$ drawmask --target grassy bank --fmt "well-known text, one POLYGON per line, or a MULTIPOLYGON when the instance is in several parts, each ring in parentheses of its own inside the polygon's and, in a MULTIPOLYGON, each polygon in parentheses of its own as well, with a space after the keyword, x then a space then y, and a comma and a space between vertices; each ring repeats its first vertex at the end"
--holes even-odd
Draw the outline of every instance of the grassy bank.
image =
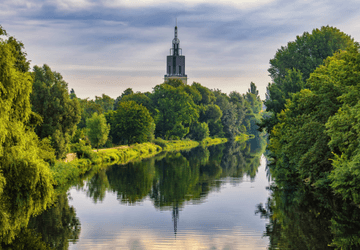
MULTIPOLYGON (((207 138, 200 142, 189 140, 169 140, 155 139, 153 143, 148 143, 136 144, 129 146, 123 146, 116 148, 103 149, 95 153, 91 147, 80 143, 73 145, 72 150, 77 156, 77 158, 70 162, 66 162, 58 161, 51 169, 57 187, 63 187, 72 182, 77 180, 83 175, 91 170, 95 170, 107 167, 107 166, 115 164, 124 164, 133 161, 151 157, 163 151, 168 151, 166 152, 192 149, 200 145, 203 146, 210 146, 225 143, 229 140, 225 138, 207 138)), ((246 141, 249 136, 244 134, 236 138, 237 141, 246 141)))
POLYGON ((77 158, 70 162, 65 162, 59 161, 51 168, 56 186, 63 186, 70 182, 74 181, 82 175, 94 168, 99 169, 114 164, 124 164, 134 160, 140 160, 144 158, 152 157, 162 151, 161 147, 152 143, 144 143, 142 144, 135 144, 128 147, 115 148, 94 152, 90 146, 80 145, 76 145, 72 150, 77 154, 77 158))

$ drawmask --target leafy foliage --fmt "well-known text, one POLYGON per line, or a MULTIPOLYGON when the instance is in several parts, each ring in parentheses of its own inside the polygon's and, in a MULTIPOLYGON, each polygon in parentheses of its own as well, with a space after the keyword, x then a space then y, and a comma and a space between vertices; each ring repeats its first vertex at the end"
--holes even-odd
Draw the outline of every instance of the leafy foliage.
POLYGON ((51 70, 48 65, 44 64, 43 67, 34 66, 34 74, 33 72, 34 79, 33 90, 31 97, 32 110, 42 116, 43 122, 41 125, 36 127, 35 131, 40 138, 51 137, 52 146, 55 148, 57 158, 64 158, 67 151, 67 146, 72 136, 76 129, 76 125, 80 120, 80 106, 77 99, 70 99, 68 92, 67 84, 63 79, 60 73, 51 70))
MULTIPOLYGON (((48 164, 44 161, 42 153, 44 147, 40 145, 38 138, 29 125, 29 121, 32 115, 30 100, 30 95, 32 88, 32 78, 30 73, 26 71, 26 59, 20 59, 27 54, 22 52, 23 44, 16 45, 16 40, 13 39, 7 40, 0 39, 0 148, 0 240, 6 243, 10 243, 14 237, 27 222, 32 214, 37 214, 44 210, 52 200, 53 195, 52 178, 48 164), (25 62, 24 68, 19 65, 25 62)), ((0 34, 6 34, 6 32, 0 27, 0 34)))
MULTIPOLYGON (((359 139, 359 120, 358 113, 360 106, 360 55, 358 46, 353 46, 344 51, 340 51, 329 57, 311 74, 306 84, 307 89, 303 89, 295 93, 291 93, 293 88, 285 89, 286 84, 271 86, 270 90, 278 96, 269 102, 276 116, 272 118, 272 127, 269 147, 272 160, 270 170, 278 188, 286 195, 287 191, 301 201, 303 192, 308 192, 314 196, 322 209, 329 209, 326 219, 332 230, 330 241, 332 240, 332 246, 343 249, 353 249, 360 246, 360 238, 350 232, 360 227, 340 211, 346 209, 353 218, 358 218, 359 214, 358 207, 360 203, 360 180, 358 143, 359 139), (342 208, 335 206, 335 200, 340 201, 342 208), (283 102, 285 107, 280 110, 283 102)), ((300 75, 294 70, 284 78, 288 78, 292 73, 295 77, 290 78, 300 83, 300 75)), ((281 227, 285 230, 291 224, 280 220, 281 227)), ((288 214, 286 212, 285 219, 295 214, 288 214)), ((290 245, 299 243, 289 241, 290 245)), ((301 88, 300 84, 294 90, 301 88)), ((295 240, 295 238, 289 238, 286 240, 295 240)), ((275 204, 282 204, 276 200, 275 204)), ((309 248, 305 244, 302 248, 309 248)))
POLYGON ((149 112, 146 108, 138 104, 133 101, 123 101, 125 102, 120 102, 117 111, 109 112, 106 116, 111 128, 110 133, 113 139, 113 143, 118 143, 129 144, 146 142, 153 133, 154 126, 153 125, 154 121, 149 112))
POLYGON ((305 87, 305 81, 309 78, 311 73, 328 57, 340 50, 345 50, 355 45, 359 45, 352 38, 336 28, 327 26, 320 29, 314 29, 311 34, 304 32, 302 36, 297 36, 295 41, 289 43, 277 51, 275 57, 269 61, 271 65, 268 70, 274 83, 269 83, 267 90, 267 97, 265 103, 268 112, 272 112, 272 115, 262 121, 261 127, 266 129, 269 134, 273 127, 278 121, 277 116, 285 107, 286 99, 290 99, 292 93, 296 93, 305 87))
POLYGON ((102 114, 98 115, 97 113, 93 113, 92 117, 88 119, 87 120, 86 122, 88 130, 87 131, 87 135, 89 139, 91 142, 91 144, 97 148, 100 146, 104 145, 108 138, 108 136, 110 129, 110 124, 108 124, 107 125, 105 116, 102 114))

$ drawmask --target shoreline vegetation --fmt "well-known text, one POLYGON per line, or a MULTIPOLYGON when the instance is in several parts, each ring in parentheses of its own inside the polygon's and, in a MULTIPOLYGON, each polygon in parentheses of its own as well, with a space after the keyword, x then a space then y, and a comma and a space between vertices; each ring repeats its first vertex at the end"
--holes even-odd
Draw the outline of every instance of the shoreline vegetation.
MULTIPOLYGON (((143 159, 152 157, 162 152, 168 152, 184 150, 189 150, 199 146, 206 147, 220 144, 228 142, 228 138, 207 138, 199 142, 191 140, 171 140, 155 139, 152 143, 148 142, 139 144, 135 144, 128 146, 124 145, 112 148, 105 148, 94 152, 90 146, 81 145, 80 147, 75 147, 71 150, 77 155, 72 160, 67 162, 61 161, 57 161, 54 166, 50 168, 54 181, 54 186, 62 190, 64 186, 88 172, 116 164, 126 164, 130 162, 143 160, 143 159)), ((235 138, 235 141, 239 141, 244 142, 254 137, 252 135, 242 134, 235 138)))

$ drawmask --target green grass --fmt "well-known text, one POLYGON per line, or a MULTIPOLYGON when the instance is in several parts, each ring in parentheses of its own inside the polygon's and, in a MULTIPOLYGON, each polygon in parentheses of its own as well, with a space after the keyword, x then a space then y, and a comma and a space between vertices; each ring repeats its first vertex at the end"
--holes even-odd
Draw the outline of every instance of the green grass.
POLYGON ((168 151, 168 152, 172 151, 176 151, 190 149, 199 146, 200 144, 199 142, 190 140, 165 140, 158 138, 154 140, 154 143, 162 148, 163 151, 168 151))
POLYGON ((160 146, 150 143, 145 143, 141 144, 136 144, 129 147, 124 148, 103 150, 98 152, 92 152, 85 155, 90 158, 84 158, 76 159, 72 161, 67 163, 60 161, 56 162, 55 166, 50 169, 52 173, 55 182, 55 186, 60 188, 67 185, 72 182, 78 179, 83 175, 94 168, 104 168, 109 165, 118 164, 124 164, 136 160, 140 160, 144 158, 152 157, 162 151, 162 149, 160 146))

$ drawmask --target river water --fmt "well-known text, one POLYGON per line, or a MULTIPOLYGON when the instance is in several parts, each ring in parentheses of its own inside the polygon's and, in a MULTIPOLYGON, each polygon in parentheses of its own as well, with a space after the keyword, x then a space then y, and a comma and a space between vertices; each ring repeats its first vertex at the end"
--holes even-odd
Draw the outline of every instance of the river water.
POLYGON ((113 166, 95 175, 81 187, 74 187, 69 190, 69 205, 74 207, 78 218, 81 224, 81 231, 75 243, 70 243, 69 249, 267 249, 270 240, 263 236, 267 220, 255 214, 256 206, 267 201, 269 193, 265 188, 269 185, 265 170, 266 159, 257 151, 251 148, 249 142, 246 146, 238 144, 233 145, 229 144, 204 148, 197 148, 187 152, 169 153, 137 163, 133 163, 125 165, 113 166))
POLYGON ((154 157, 124 165, 114 165, 98 170, 94 169, 67 186, 56 189, 55 203, 40 214, 33 213, 32 206, 20 206, 21 202, 8 199, 8 211, 16 211, 11 215, 0 210, 0 249, 37 249, 41 250, 110 249, 256 249, 267 249, 273 242, 269 238, 268 227, 277 228, 269 215, 268 205, 272 194, 268 190, 269 183, 266 172, 266 160, 263 154, 265 147, 265 138, 257 138, 244 142, 235 142, 207 147, 199 147, 186 151, 162 153, 154 157))

